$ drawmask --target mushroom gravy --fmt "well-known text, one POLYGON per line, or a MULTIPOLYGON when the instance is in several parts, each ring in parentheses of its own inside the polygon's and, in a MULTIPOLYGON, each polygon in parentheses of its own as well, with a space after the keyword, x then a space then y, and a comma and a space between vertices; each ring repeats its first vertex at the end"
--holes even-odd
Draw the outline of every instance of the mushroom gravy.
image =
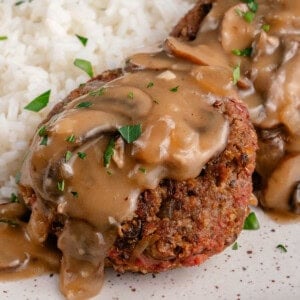
POLYGON ((202 22, 194 40, 190 41, 182 40, 170 37, 166 40, 165 47, 170 54, 197 64, 223 68, 223 72, 231 72, 235 69, 238 73, 237 84, 239 96, 247 105, 253 123, 256 127, 259 139, 259 147, 256 171, 261 176, 262 190, 259 194, 260 202, 266 207, 284 211, 289 211, 300 214, 299 186, 300 182, 300 88, 299 80, 300 76, 300 2, 292 0, 282 0, 274 1, 270 0, 246 1, 232 1, 214 1, 212 8, 202 22))

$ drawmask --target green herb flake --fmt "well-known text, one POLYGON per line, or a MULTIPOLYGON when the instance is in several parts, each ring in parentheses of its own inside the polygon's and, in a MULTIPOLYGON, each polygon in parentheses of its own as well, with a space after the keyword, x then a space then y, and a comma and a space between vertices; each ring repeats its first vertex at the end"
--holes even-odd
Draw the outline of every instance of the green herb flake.
POLYGON ((140 167, 139 170, 141 173, 146 174, 147 170, 146 172, 146 168, 142 167, 140 167))
POLYGON ((72 152, 71 151, 67 151, 65 154, 65 162, 67 162, 71 159, 72 155, 72 152))
POLYGON ((260 228, 260 226, 257 218, 254 212, 251 212, 247 217, 244 223, 244 225, 243 229, 248 230, 256 230, 260 228))
POLYGON ((238 250, 239 246, 237 242, 235 242, 232 247, 232 250, 238 250))
POLYGON ((17 1, 17 3, 16 1, 14 5, 17 6, 21 5, 22 4, 26 2, 24 1, 17 1))
POLYGON ((255 14, 255 13, 251 11, 246 11, 248 12, 243 13, 243 17, 246 22, 250 23, 254 20, 255 14))
POLYGON ((64 191, 65 187, 65 181, 63 180, 58 182, 57 183, 57 189, 62 192, 64 191))
POLYGON ((93 69, 91 63, 89 61, 82 59, 80 59, 76 58, 74 62, 74 65, 79 68, 85 72, 91 77, 93 77, 93 69))
POLYGON ((251 11, 254 13, 256 13, 258 9, 258 3, 254 0, 247 0, 242 2, 246 2, 248 7, 250 10, 251 11))
POLYGON ((236 49, 232 50, 232 54, 239 56, 245 56, 243 57, 249 56, 247 57, 251 56, 253 48, 251 47, 247 47, 247 48, 240 50, 241 49, 236 49))
POLYGON ((169 91, 173 92, 177 92, 179 88, 179 86, 175 86, 177 87, 170 88, 169 91))
POLYGON ((3 41, 8 39, 8 37, 6 36, 0 36, 0 41, 3 41))
POLYGON ((44 136, 43 136, 41 141, 40 144, 41 145, 46 146, 48 142, 48 136, 46 135, 44 136))
POLYGON ((89 95, 92 96, 101 96, 105 94, 105 88, 103 87, 99 88, 101 89, 94 90, 89 92, 89 95))
POLYGON ((78 198, 78 192, 75 191, 71 191, 71 195, 72 194, 74 198, 78 198))
POLYGON ((235 9, 236 14, 241 17, 243 17, 244 13, 244 12, 239 9, 235 9))
POLYGON ((87 155, 85 152, 78 152, 77 154, 80 159, 85 159, 87 155))
POLYGON ((91 106, 93 104, 91 102, 87 101, 86 102, 82 102, 77 105, 76 104, 76 108, 87 108, 91 106))
POLYGON ((14 227, 19 226, 19 223, 13 220, 7 219, 0 219, 0 223, 4 223, 9 225, 10 226, 14 227))
POLYGON ((15 175, 15 183, 18 184, 20 183, 21 176, 21 172, 20 171, 16 173, 18 174, 15 175))
POLYGON ((40 127, 38 131, 38 135, 41 137, 45 136, 47 133, 46 125, 45 127, 44 125, 40 127))
POLYGON ((155 85, 154 84, 153 82, 149 82, 147 85, 147 88, 151 88, 155 85))
POLYGON ((131 99, 131 101, 134 97, 134 95, 132 91, 127 94, 127 98, 131 99))
POLYGON ((286 253, 287 251, 287 249, 284 245, 280 244, 279 245, 278 244, 276 248, 282 250, 280 251, 286 253))
POLYGON ((45 107, 46 107, 49 101, 51 90, 48 90, 34 99, 28 104, 24 107, 24 109, 36 112, 38 112, 44 108, 45 107))
POLYGON ((118 129, 119 132, 123 138, 127 143, 131 143, 138 139, 140 137, 141 133, 141 125, 139 124, 135 124, 137 125, 127 125, 122 127, 118 129))
POLYGON ((109 167, 111 159, 114 153, 115 143, 114 138, 111 138, 104 152, 103 157, 103 164, 105 168, 109 167))
POLYGON ((111 170, 107 170, 106 173, 110 176, 113 174, 111 170))
POLYGON ((264 32, 269 32, 270 30, 270 25, 268 24, 263 24, 262 26, 262 30, 266 31, 264 32))
POLYGON ((238 65, 234 67, 233 70, 233 75, 232 73, 233 79, 233 84, 236 85, 240 78, 240 65, 238 65))
POLYGON ((76 139, 74 134, 71 135, 66 138, 66 140, 67 142, 74 143, 76 139))
POLYGON ((88 38, 87 38, 83 36, 77 35, 76 33, 76 36, 80 42, 81 42, 83 46, 87 46, 86 45, 88 41, 88 38))
POLYGON ((11 203, 19 203, 20 202, 18 197, 15 193, 11 193, 10 200, 11 203))

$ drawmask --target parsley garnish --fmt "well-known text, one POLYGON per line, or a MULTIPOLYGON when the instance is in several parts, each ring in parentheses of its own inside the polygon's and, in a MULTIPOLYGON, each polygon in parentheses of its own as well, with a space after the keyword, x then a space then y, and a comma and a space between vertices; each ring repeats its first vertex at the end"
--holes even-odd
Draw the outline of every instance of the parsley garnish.
POLYGON ((147 88, 151 88, 155 85, 154 84, 153 82, 149 82, 147 85, 147 88))
POLYGON ((280 244, 279 245, 278 244, 276 248, 281 250, 281 251, 286 253, 287 251, 286 247, 284 245, 280 244))
POLYGON ((258 7, 258 3, 254 0, 243 0, 244 3, 247 3, 247 5, 250 10, 251 11, 255 13, 257 12, 258 7))
POLYGON ((57 189, 62 192, 63 192, 65 188, 65 183, 63 179, 62 181, 58 182, 57 185, 57 189))
POLYGON ((18 6, 26 2, 24 0, 22 1, 17 1, 15 4, 15 6, 18 6))
POLYGON ((85 101, 87 102, 82 102, 77 105, 76 104, 76 108, 87 108, 91 106, 93 104, 91 102, 85 101))
POLYGON ((78 198, 78 192, 74 191, 71 191, 71 194, 76 198, 78 198))
POLYGON ((83 36, 77 35, 76 33, 76 36, 82 44, 83 46, 87 46, 86 45, 88 41, 88 38, 87 38, 83 36))
POLYGON ((246 11, 248 12, 243 13, 243 17, 246 22, 251 23, 253 20, 255 16, 255 13, 251 11, 246 11))
POLYGON ((72 152, 71 151, 67 151, 65 154, 65 161, 67 162, 71 159, 72 155, 72 152))
POLYGON ((0 219, 0 223, 5 223, 13 227, 15 227, 19 225, 19 223, 13 220, 5 219, 0 219))
POLYGON ((265 24, 263 25, 262 26, 262 30, 266 31, 264 32, 269 32, 270 28, 270 25, 269 24, 265 24))
POLYGON ((3 41, 8 39, 8 37, 6 36, 0 36, 0 41, 3 41))
POLYGON ((46 135, 47 131, 46 127, 44 124, 43 126, 39 128, 38 133, 39 136, 42 137, 46 135))
POLYGON ((139 170, 140 172, 146 174, 146 168, 142 167, 140 167, 139 170))
POLYGON ((13 203, 19 203, 19 199, 17 195, 15 193, 11 193, 10 202, 13 203))
POLYGON ((234 55, 241 56, 251 56, 253 48, 252 50, 252 47, 247 47, 247 48, 240 50, 241 49, 236 49, 232 50, 232 52, 234 55))
POLYGON ((111 138, 104 152, 103 159, 103 163, 106 168, 110 165, 110 162, 112 157, 114 153, 115 142, 113 138, 111 138))
POLYGON ((77 154, 80 159, 85 159, 87 155, 86 154, 85 152, 78 152, 77 154))
POLYGON ((41 139, 40 145, 46 146, 48 142, 48 137, 46 134, 44 137, 43 135, 42 141, 41 139))
POLYGON ((127 143, 131 143, 138 139, 140 137, 141 133, 141 125, 139 124, 135 124, 137 125, 127 125, 122 127, 118 129, 119 132, 123 138, 127 143))
POLYGON ((67 142, 74 143, 76 139, 74 134, 73 134, 68 137, 66 139, 67 142))
POLYGON ((247 217, 244 223, 244 225, 243 229, 248 230, 256 230, 260 228, 260 226, 257 218, 254 212, 251 212, 247 217))
POLYGON ((238 250, 239 246, 237 242, 235 242, 232 247, 232 250, 238 250))
POLYGON ((24 107, 24 109, 36 112, 38 112, 45 107, 46 107, 49 101, 49 97, 50 97, 51 90, 49 90, 44 93, 40 95, 37 97, 24 107))
POLYGON ((82 59, 80 59, 76 58, 74 62, 74 65, 79 68, 85 72, 91 77, 93 77, 93 71, 91 63, 89 61, 82 59))
POLYGON ((233 70, 233 75, 232 73, 233 77, 233 84, 236 85, 240 78, 240 65, 238 65, 234 67, 233 70))
POLYGON ((103 87, 99 88, 101 89, 94 90, 89 92, 89 95, 94 96, 100 96, 104 95, 105 91, 105 88, 103 87))
POLYGON ((132 99, 134 98, 134 95, 132 91, 127 94, 127 98, 132 99))
POLYGON ((179 87, 180 86, 175 86, 177 87, 170 88, 169 91, 173 92, 177 92, 179 87))

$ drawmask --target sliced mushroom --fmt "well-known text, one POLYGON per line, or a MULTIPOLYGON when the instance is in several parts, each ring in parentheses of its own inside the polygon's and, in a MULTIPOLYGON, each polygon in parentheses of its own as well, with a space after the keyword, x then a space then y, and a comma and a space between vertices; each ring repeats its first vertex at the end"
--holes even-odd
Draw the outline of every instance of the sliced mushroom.
POLYGON ((295 208, 290 206, 290 199, 294 191, 295 187, 300 180, 300 154, 296 155, 291 155, 283 159, 271 175, 268 180, 267 185, 263 193, 263 205, 267 207, 272 208, 279 210, 286 211, 294 209, 295 208))
POLYGON ((222 22, 221 33, 221 42, 223 47, 226 52, 230 52, 234 49, 243 49, 250 46, 252 42, 255 35, 255 22, 246 22, 242 16, 237 13, 238 11, 242 14, 248 11, 248 5, 241 3, 230 8, 225 14, 222 22))
POLYGON ((294 190, 294 192, 291 198, 290 204, 293 212, 297 214, 300 214, 300 182, 298 182, 294 190))
POLYGON ((213 46, 211 45, 190 43, 184 42, 172 37, 168 37, 165 43, 165 50, 176 57, 185 59, 199 65, 221 66, 229 69, 228 62, 226 56, 218 42, 216 42, 213 46), (212 56, 212 46, 214 49, 214 53, 212 56))

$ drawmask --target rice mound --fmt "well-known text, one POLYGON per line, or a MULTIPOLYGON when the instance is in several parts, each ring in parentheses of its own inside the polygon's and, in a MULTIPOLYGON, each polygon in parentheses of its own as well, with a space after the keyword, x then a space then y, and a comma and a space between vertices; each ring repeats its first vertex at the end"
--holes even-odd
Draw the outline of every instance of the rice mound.
POLYGON ((6 200, 16 191, 15 176, 21 164, 32 136, 38 125, 54 105, 80 84, 87 81, 89 77, 81 70, 74 66, 73 62, 77 57, 91 62, 95 75, 105 70, 121 66, 129 55, 139 51, 146 47, 150 47, 163 40, 180 17, 191 7, 195 0, 132 0, 128 1, 120 0, 81 0, 77 1, 67 0, 47 0, 39 1, 25 0, 20 4, 16 6, 17 0, 0 1, 0 37, 8 37, 0 41, 0 175, 0 200, 6 200), (24 110, 24 106, 36 97, 51 88, 50 104, 43 110, 38 113, 24 110), (89 38, 85 48, 75 34, 89 38))

